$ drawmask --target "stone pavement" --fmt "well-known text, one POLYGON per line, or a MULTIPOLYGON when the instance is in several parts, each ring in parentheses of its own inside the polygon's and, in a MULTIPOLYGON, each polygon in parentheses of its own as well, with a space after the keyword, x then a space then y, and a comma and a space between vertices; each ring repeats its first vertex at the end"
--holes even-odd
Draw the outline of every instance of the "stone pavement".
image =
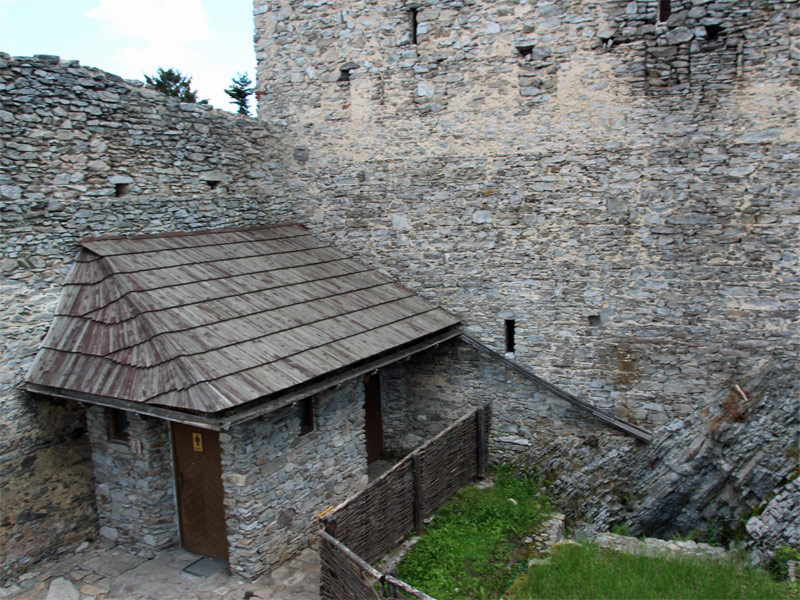
POLYGON ((90 546, 84 545, 74 552, 50 560, 21 575, 7 587, 0 588, 0 598, 19 600, 262 600, 319 600, 319 559, 316 547, 308 548, 269 574, 254 582, 228 574, 227 568, 202 578, 182 571, 201 557, 177 548, 165 550, 152 559, 139 557, 109 543, 99 542, 90 546))

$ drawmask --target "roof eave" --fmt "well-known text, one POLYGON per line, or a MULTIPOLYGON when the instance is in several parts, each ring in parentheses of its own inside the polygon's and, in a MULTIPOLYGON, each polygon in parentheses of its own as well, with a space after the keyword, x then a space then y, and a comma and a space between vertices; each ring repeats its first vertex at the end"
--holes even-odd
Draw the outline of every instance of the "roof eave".
POLYGON ((215 413, 202 414, 149 404, 90 394, 28 382, 23 385, 24 389, 32 393, 66 399, 84 403, 123 410, 164 420, 216 431, 227 430, 231 427, 273 412, 304 398, 337 386, 347 381, 400 361, 425 350, 457 337, 463 333, 459 323, 422 339, 379 356, 351 366, 325 377, 319 381, 297 386, 270 396, 266 396, 243 405, 215 413))
POLYGON ((75 401, 109 408, 113 408, 170 421, 205 429, 220 430, 220 423, 218 418, 143 403, 101 396, 28 382, 23 385, 24 389, 32 393, 75 401))

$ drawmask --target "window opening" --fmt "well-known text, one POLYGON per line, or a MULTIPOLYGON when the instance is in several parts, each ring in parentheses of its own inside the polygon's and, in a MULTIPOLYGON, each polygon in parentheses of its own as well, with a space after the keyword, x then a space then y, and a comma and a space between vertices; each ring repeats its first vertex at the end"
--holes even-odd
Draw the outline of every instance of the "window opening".
POLYGON ((714 24, 705 26, 706 32, 706 36, 707 40, 711 41, 715 40, 719 37, 723 30, 722 26, 718 24, 714 24))
POLYGON ((207 180, 206 182, 209 188, 209 189, 214 190, 218 187, 219 181, 213 180, 207 180))
POLYGON ((350 80, 351 70, 346 68, 342 68, 341 70, 340 68, 340 75, 337 81, 342 82, 349 82, 350 80))
POLYGON ((304 398, 300 403, 300 435, 306 435, 314 430, 314 420, 313 397, 304 398))
POLYGON ((123 196, 127 194, 129 189, 129 184, 125 183, 116 183, 115 186, 115 197, 119 197, 123 196))
POLYGON ((418 19, 418 15, 419 7, 411 7, 409 10, 410 18, 411 36, 411 40, 412 44, 417 45, 418 43, 417 33, 418 19))
POLYGON ((505 319, 505 349, 506 353, 515 353, 515 320, 511 319, 505 319))
POLYGON ((127 442, 130 438, 129 433, 129 424, 126 412, 121 410, 120 409, 108 409, 109 435, 110 439, 114 440, 127 442))
POLYGON ((595 326, 599 326, 601 323, 601 317, 598 315, 589 315, 588 318, 589 325, 594 327, 595 326))
POLYGON ((671 14, 671 0, 659 0, 658 9, 658 21, 663 22, 667 21, 671 14))
POLYGON ((534 46, 530 45, 528 46, 516 46, 516 49, 521 57, 526 60, 528 60, 531 58, 534 46))

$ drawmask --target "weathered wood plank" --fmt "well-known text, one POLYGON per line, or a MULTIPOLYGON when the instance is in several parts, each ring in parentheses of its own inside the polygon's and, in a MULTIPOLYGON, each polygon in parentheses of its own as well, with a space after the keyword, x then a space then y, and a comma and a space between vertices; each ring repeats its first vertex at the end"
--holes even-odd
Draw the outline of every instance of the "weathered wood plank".
POLYGON ((486 410, 482 407, 476 410, 477 438, 477 464, 478 462, 477 476, 481 479, 485 477, 487 459, 488 455, 487 448, 486 410))
POLYGON ((416 531, 421 531, 423 524, 423 498, 424 490, 422 486, 422 481, 420 459, 419 453, 415 452, 412 456, 412 461, 414 510, 414 527, 416 531))

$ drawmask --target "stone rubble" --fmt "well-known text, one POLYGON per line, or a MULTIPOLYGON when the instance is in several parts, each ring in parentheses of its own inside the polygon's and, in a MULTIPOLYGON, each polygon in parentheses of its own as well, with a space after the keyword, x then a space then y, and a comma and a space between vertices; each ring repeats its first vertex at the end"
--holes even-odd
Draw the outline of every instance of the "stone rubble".
POLYGON ((592 537, 592 543, 602 548, 610 549, 629 554, 634 554, 652 557, 660 557, 673 558, 683 556, 689 556, 719 560, 727 560, 728 554, 724 548, 690 540, 664 540, 653 538, 640 539, 633 537, 609 533, 601 533, 592 537))
POLYGON ((101 542, 74 552, 43 562, 0 589, 0 598, 7 600, 277 600, 316 600, 319 596, 319 556, 314 546, 303 549, 290 561, 274 570, 271 574, 252 581, 223 571, 206 577, 192 575, 181 570, 201 557, 176 548, 161 550, 148 559, 131 553, 108 542, 101 542))

